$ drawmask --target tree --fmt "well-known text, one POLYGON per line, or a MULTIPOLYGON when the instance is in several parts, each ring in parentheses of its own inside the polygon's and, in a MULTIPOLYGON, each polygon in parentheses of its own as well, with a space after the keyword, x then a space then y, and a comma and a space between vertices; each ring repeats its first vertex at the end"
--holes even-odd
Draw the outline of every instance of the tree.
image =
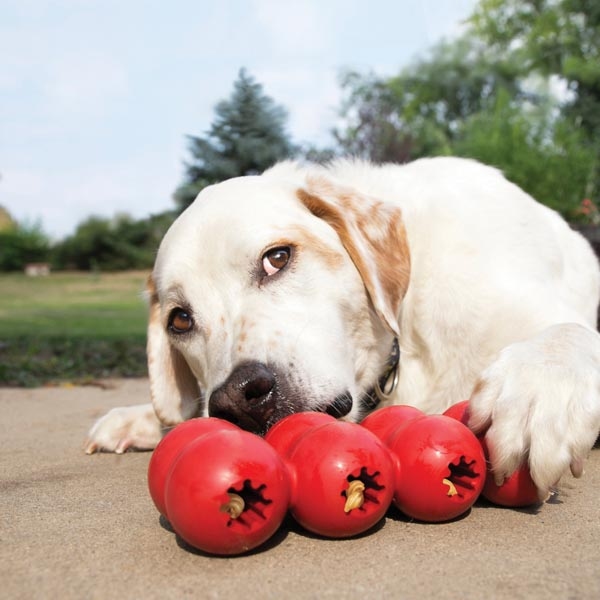
POLYGON ((286 111, 263 92, 263 87, 241 68, 230 99, 220 101, 215 108, 215 118, 207 134, 203 137, 188 136, 192 161, 186 164, 185 182, 175 191, 175 200, 180 210, 185 209, 195 198, 202 188, 229 178, 260 173, 278 161, 293 156, 298 151, 291 142, 285 130, 287 115, 286 111))
POLYGON ((48 260, 50 245, 49 239, 42 229, 39 223, 31 224, 24 224, 15 223, 0 230, 0 271, 15 271, 22 270, 27 263, 36 262, 44 262, 48 260))
POLYGON ((92 216, 79 224, 74 234, 55 246, 53 253, 53 263, 58 268, 67 268, 85 270, 101 269, 111 271, 130 269, 150 268, 153 264, 156 252, 161 239, 175 217, 172 213, 163 213, 139 220, 135 220, 127 214, 120 214, 111 219, 92 216))
POLYGON ((342 79, 342 87, 346 94, 342 104, 340 116, 344 123, 343 127, 334 129, 333 134, 343 154, 370 160, 377 163, 390 162, 405 162, 414 156, 414 137, 408 125, 402 118, 402 104, 390 88, 388 81, 371 74, 365 76, 355 72, 347 72, 342 79))
POLYGON ((514 98, 525 94, 519 87, 510 64, 495 61, 482 44, 470 35, 451 42, 443 42, 434 47, 428 56, 415 62, 395 77, 379 78, 372 75, 363 76, 348 72, 341 83, 347 94, 340 114, 345 123, 345 129, 335 131, 334 135, 344 152, 379 162, 405 162, 419 157, 452 153, 452 143, 460 136, 462 124, 469 117, 493 105, 499 89, 510 90, 514 98))
POLYGON ((6 208, 0 205, 0 232, 6 231, 15 228, 16 224, 14 220, 6 208))
POLYGON ((544 102, 533 104, 516 104, 508 91, 499 91, 494 107, 473 115, 463 123, 461 137, 453 144, 453 152, 457 155, 474 158, 502 169, 507 178, 521 186, 539 201, 560 212, 571 221, 577 218, 593 159, 586 150, 579 131, 572 129, 566 119, 556 112, 556 102, 549 94, 544 102))
POLYGON ((471 20, 477 35, 513 64, 518 65, 522 77, 534 71, 547 77, 553 76, 565 82, 569 93, 564 100, 563 115, 571 121, 571 126, 581 131, 582 136, 594 158, 588 177, 586 195, 598 195, 600 191, 600 3, 596 0, 481 0, 471 20))
MULTIPOLYGON (((499 168, 512 180, 542 202, 559 211, 570 220, 581 216, 581 201, 590 195, 590 176, 597 162, 589 134, 590 124, 583 126, 584 119, 574 120, 570 111, 575 104, 567 104, 552 91, 552 81, 547 72, 523 70, 523 59, 519 53, 487 42, 470 31, 463 38, 439 44, 423 59, 419 60, 394 77, 386 78, 349 74, 343 82, 348 93, 342 112, 346 127, 335 132, 343 151, 379 162, 403 162, 424 156, 453 155, 475 158, 499 168)), ((487 4, 502 7, 505 3, 488 0, 487 4)))

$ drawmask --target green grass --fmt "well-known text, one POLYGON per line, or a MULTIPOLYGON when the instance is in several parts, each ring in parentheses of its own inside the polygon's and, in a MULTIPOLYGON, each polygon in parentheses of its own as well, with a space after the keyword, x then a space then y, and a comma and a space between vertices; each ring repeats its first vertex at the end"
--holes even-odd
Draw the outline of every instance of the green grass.
POLYGON ((0 385, 34 386, 51 382, 80 381, 113 376, 137 376, 146 374, 145 345, 147 311, 143 295, 147 272, 127 272, 114 274, 58 273, 45 277, 33 278, 18 274, 0 274, 0 385))

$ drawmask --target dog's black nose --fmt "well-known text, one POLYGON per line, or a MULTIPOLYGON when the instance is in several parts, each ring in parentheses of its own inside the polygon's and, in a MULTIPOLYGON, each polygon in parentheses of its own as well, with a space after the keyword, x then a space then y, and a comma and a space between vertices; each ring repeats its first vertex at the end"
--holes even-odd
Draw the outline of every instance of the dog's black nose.
POLYGON ((249 431, 258 433, 264 431, 267 423, 275 410, 276 404, 276 378, 273 372, 265 365, 259 362, 247 362, 237 366, 223 384, 212 392, 209 399, 209 415, 227 420, 249 431))

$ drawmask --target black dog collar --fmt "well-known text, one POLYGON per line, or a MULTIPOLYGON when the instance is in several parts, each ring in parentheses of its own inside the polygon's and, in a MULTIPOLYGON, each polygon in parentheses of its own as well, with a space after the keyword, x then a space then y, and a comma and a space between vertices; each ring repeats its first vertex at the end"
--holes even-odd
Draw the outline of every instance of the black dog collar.
POLYGON ((384 372, 376 383, 372 392, 365 394, 361 400, 364 407, 369 411, 375 409, 380 403, 389 400, 397 386, 399 378, 399 369, 400 351, 398 341, 395 337, 389 357, 387 361, 384 372))

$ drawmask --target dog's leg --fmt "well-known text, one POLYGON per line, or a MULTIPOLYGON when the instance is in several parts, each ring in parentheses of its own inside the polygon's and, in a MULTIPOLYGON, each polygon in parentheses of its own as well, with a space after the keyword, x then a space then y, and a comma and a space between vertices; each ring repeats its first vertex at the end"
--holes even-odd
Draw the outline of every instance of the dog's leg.
POLYGON ((106 415, 97 420, 89 432, 85 447, 86 454, 91 454, 97 451, 104 451, 122 453, 129 448, 144 450, 153 449, 161 439, 162 427, 151 404, 138 405, 111 409, 106 415))
POLYGON ((531 339, 507 346, 484 372, 475 387, 471 399, 471 416, 469 424, 475 432, 486 431, 495 480, 500 483, 524 461, 528 461, 532 476, 543 499, 568 468, 577 478, 583 473, 583 463, 600 430, 600 334, 578 324, 561 324, 550 327, 531 339))

